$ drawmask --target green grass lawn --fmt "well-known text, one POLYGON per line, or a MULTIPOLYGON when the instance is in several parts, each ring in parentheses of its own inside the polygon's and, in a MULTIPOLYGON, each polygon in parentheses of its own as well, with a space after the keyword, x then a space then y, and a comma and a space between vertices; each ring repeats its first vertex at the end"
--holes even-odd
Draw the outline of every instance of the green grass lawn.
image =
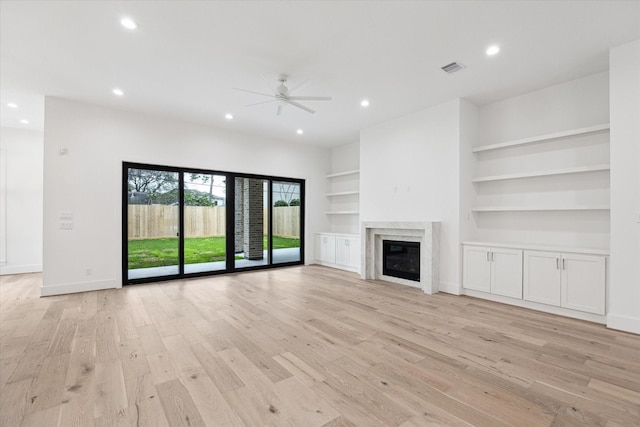
MULTIPOLYGON (((128 269, 133 269, 177 265, 178 261, 178 238, 161 238, 157 239, 133 240, 128 242, 128 269)), ((208 238, 185 238, 185 264, 193 264, 225 260, 225 237, 210 237, 208 238)), ((273 249, 300 247, 300 240, 296 238, 288 238, 273 236, 273 249)), ((265 235, 264 241, 265 249, 267 246, 267 239, 265 235)))

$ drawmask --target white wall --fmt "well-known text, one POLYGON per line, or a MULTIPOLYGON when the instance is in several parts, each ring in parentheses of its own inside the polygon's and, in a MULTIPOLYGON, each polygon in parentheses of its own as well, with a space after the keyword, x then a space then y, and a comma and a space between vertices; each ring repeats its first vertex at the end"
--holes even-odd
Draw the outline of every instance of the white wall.
MULTIPOLYGON (((609 123, 609 89, 608 72, 603 72, 479 107, 479 128, 477 145, 490 144, 602 124, 609 123)), ((609 212, 605 210, 587 211, 482 212, 473 214, 473 228, 472 235, 474 240, 501 242, 517 242, 577 247, 590 247, 607 249, 609 245, 609 212)), ((475 184, 474 204, 480 207, 493 206, 520 206, 524 207, 558 205, 607 205, 609 201, 609 175, 607 171, 480 183, 475 184)), ((530 172, 609 163, 609 135, 605 132, 600 134, 570 138, 565 140, 526 145, 504 149, 475 153, 477 176, 488 176, 524 172, 530 172)))
POLYGON ((440 290, 457 292, 460 285, 459 212, 460 146, 460 100, 454 100, 444 104, 411 114, 361 131, 360 148, 360 191, 361 221, 442 221, 441 237, 440 290))
POLYGON ((611 163, 611 260, 609 300, 609 313, 607 319, 607 326, 640 334, 640 119, 640 40, 634 42, 612 49, 610 53, 611 163))
POLYGON ((43 145, 43 133, 39 131, 1 127, 0 132, 0 274, 16 274, 42 271, 42 249, 43 145))
POLYGON ((328 149, 278 142, 193 124, 115 110, 54 98, 45 98, 44 187, 44 274, 42 294, 47 295, 117 287, 121 286, 121 186, 123 161, 279 176, 306 179, 306 262, 313 260, 313 232, 325 230, 328 223, 320 206, 325 206, 325 174, 329 167, 330 154, 328 149), (73 230, 59 230, 59 215, 61 211, 73 212, 73 230), (87 268, 92 268, 90 277, 85 274, 87 268), (62 148, 66 148, 66 154, 59 154, 62 148))

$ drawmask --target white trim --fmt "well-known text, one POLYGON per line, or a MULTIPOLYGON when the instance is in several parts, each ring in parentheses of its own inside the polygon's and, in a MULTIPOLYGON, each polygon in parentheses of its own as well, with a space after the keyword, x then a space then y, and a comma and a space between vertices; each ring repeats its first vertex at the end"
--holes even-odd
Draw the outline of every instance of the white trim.
POLYGON ((310 265, 314 264, 332 268, 338 269, 355 273, 360 274, 359 268, 339 264, 324 262, 316 259, 316 260, 311 261, 310 265))
POLYGON ((607 315, 607 328, 638 334, 640 334, 640 318, 635 318, 631 317, 612 314, 611 313, 607 315))
MULTIPOLYGON (((8 223, 7 192, 7 183, 8 179, 7 174, 7 163, 8 163, 6 150, 2 149, 0 151, 0 256, 2 259, 0 265, 4 266, 7 265, 7 245, 8 223)), ((0 273, 1 274, 15 274, 13 273, 0 273)))
POLYGON ((607 324, 607 317, 605 316, 569 309, 561 307, 557 307, 519 299, 486 293, 484 292, 467 289, 462 289, 463 294, 468 296, 492 301, 531 309, 557 315, 579 319, 601 324, 607 324))
POLYGON ((117 280, 105 280, 103 281, 86 282, 66 284, 42 286, 41 291, 41 296, 50 296, 67 294, 100 290, 109 289, 116 289, 122 287, 117 280))
POLYGON ((43 268, 41 264, 36 265, 22 265, 12 266, 14 265, 4 266, 0 267, 0 275, 7 275, 20 274, 35 273, 42 272, 43 268))
POLYGON ((462 293, 462 287, 458 284, 440 281, 439 284, 439 292, 442 292, 455 295, 461 295, 462 293))
POLYGON ((522 249, 537 250, 559 252, 594 254, 600 255, 609 256, 609 250, 602 248, 590 248, 574 247, 551 245, 537 244, 519 243, 515 242, 511 243, 505 242, 494 242, 472 241, 466 241, 462 242, 462 246, 483 246, 503 248, 522 249))

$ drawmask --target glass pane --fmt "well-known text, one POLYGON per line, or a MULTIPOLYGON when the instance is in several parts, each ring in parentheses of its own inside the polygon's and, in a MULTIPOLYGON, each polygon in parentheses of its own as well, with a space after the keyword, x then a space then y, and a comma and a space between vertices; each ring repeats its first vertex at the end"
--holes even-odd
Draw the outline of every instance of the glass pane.
POLYGON ((279 263, 296 262, 301 261, 300 244, 300 209, 301 202, 300 187, 300 183, 281 181, 274 181, 272 186, 273 192, 273 226, 272 230, 273 236, 273 264, 279 263))
POLYGON ((225 219, 226 189, 226 177, 221 175, 190 173, 184 173, 184 270, 185 274, 222 270, 226 269, 226 223, 225 219))
POLYGON ((158 170, 128 168, 128 175, 128 278, 133 279, 155 277, 179 274, 179 214, 178 173, 158 170))
POLYGON ((242 268, 269 264, 268 243, 268 184, 268 180, 237 177, 235 181, 235 216, 234 220, 235 256, 235 268, 242 268))

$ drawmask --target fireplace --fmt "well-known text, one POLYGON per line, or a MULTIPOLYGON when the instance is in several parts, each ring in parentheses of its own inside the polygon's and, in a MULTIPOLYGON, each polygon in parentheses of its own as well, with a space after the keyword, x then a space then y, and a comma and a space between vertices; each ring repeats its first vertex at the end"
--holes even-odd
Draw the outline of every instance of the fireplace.
POLYGON ((362 221, 361 226, 361 238, 362 252, 361 277, 366 280, 381 280, 419 288, 428 294, 438 293, 439 288, 439 244, 440 222, 413 222, 405 221, 396 222, 384 221, 362 221), (419 279, 408 279, 386 275, 383 271, 383 240, 406 242, 414 242, 420 244, 419 265, 419 279))
POLYGON ((420 242, 401 241, 391 240, 383 240, 383 275, 420 282, 420 242))

